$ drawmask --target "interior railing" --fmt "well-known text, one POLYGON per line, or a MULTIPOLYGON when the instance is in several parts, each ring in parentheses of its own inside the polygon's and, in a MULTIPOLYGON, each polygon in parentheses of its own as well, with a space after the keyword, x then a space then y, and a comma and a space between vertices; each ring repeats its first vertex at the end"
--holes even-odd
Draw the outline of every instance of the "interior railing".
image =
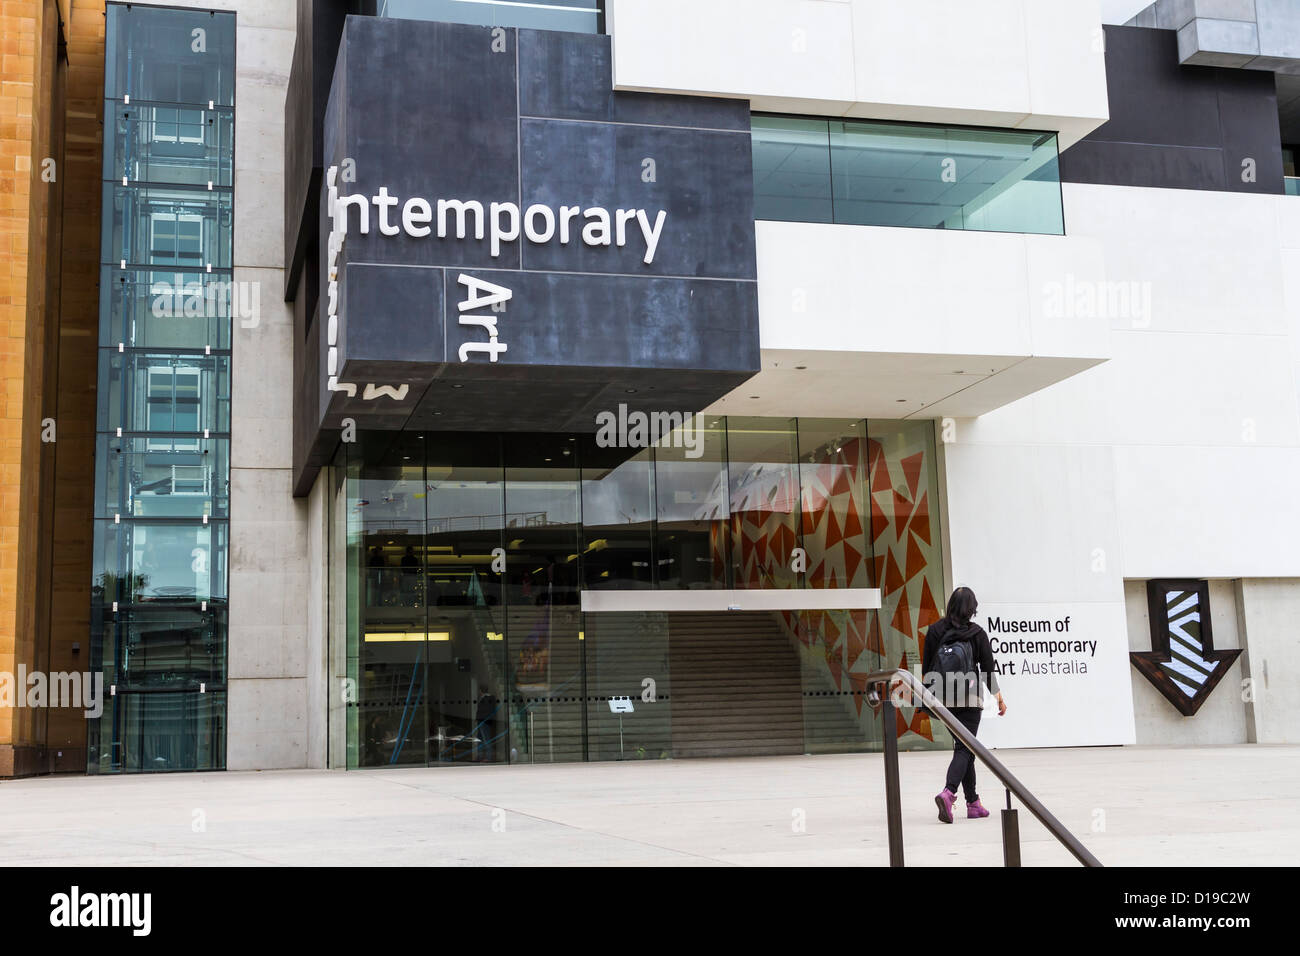
POLYGON ((888 835, 890 866, 904 866, 900 784, 894 694, 900 683, 910 691, 910 701, 921 700, 932 715, 938 718, 961 743, 1001 781, 1007 791, 1007 806, 1002 812, 1004 862, 1005 866, 1020 866, 1020 853, 1017 811, 1011 808, 1012 793, 1081 864, 1091 867, 1103 866, 1098 859, 993 755, 914 674, 904 669, 873 672, 867 676, 868 700, 873 707, 880 705, 883 729, 888 835), (881 685, 887 688, 882 695, 881 685))

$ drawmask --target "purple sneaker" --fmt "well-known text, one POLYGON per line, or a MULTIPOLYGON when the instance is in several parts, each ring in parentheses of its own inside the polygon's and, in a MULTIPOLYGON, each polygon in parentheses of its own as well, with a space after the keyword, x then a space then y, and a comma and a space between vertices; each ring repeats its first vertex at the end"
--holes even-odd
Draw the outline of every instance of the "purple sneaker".
POLYGON ((968 818, 984 818, 990 816, 990 811, 982 806, 978 798, 975 801, 967 803, 967 814, 968 818))
POLYGON ((956 797, 954 793, 945 788, 940 794, 935 797, 935 802, 938 808, 938 817, 940 821, 949 824, 953 824, 953 815, 952 810, 956 797))

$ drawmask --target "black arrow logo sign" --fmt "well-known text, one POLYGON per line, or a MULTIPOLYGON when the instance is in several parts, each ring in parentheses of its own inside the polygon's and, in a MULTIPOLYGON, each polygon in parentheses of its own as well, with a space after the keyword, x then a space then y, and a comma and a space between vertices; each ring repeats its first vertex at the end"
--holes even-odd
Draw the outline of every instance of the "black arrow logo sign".
POLYGON ((1130 652, 1131 662, 1170 702, 1184 716, 1193 717, 1241 653, 1241 649, 1214 651, 1209 605, 1208 582, 1199 580, 1161 579, 1148 581, 1147 586, 1152 651, 1130 652))

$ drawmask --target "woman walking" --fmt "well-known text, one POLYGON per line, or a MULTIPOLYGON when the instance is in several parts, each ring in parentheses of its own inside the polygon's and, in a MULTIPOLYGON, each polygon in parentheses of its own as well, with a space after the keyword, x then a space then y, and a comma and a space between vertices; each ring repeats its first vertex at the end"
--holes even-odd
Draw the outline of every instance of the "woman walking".
MULTIPOLYGON (((1004 715, 1007 709, 997 682, 990 641, 985 631, 973 620, 978 607, 974 592, 969 587, 958 587, 947 602, 946 616, 930 626, 925 636, 922 673, 924 682, 973 736, 977 733, 984 701, 980 680, 996 696, 999 716, 1004 715)), ((954 735, 954 754, 948 769, 944 788, 935 798, 940 821, 951 825, 958 786, 964 790, 968 818, 987 818, 991 813, 981 805, 976 788, 975 757, 954 735)))

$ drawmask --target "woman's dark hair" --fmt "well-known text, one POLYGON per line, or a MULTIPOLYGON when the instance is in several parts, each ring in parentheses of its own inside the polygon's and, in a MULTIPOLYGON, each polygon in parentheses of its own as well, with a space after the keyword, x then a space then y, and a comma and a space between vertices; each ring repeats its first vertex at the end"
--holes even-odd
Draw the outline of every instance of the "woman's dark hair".
POLYGON ((946 611, 946 619, 949 627, 958 627, 965 626, 974 616, 977 610, 978 604, 975 594, 969 587, 958 587, 952 594, 948 601, 946 611))

